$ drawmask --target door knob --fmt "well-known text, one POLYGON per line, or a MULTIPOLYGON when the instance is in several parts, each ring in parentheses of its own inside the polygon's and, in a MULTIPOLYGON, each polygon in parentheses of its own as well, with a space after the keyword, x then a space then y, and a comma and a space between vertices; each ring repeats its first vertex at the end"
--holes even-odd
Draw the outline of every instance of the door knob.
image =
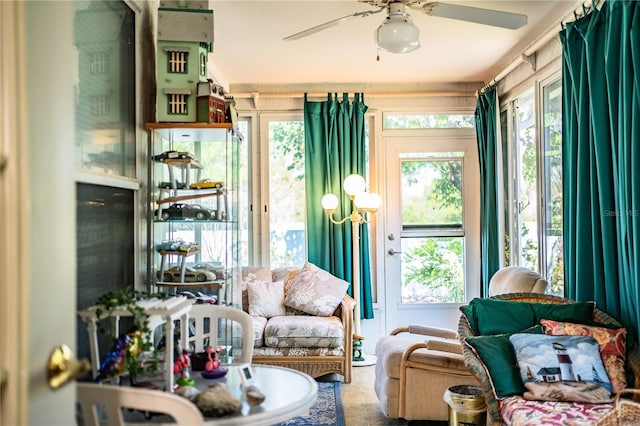
POLYGON ((391 247, 388 251, 388 254, 394 256, 392 255, 400 254, 403 252, 401 251, 397 251, 392 248, 391 247))
POLYGON ((79 360, 75 359, 73 352, 68 346, 63 344, 55 348, 50 355, 47 371, 47 381, 51 389, 57 389, 72 381, 83 377, 91 368, 91 364, 85 359, 79 360))

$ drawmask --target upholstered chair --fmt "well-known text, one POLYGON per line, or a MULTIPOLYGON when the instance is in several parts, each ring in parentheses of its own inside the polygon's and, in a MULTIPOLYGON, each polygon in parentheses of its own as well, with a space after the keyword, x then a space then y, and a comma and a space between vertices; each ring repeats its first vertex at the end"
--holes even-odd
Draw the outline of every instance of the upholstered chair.
POLYGON ((510 266, 501 269, 494 274, 489 283, 489 296, 492 297, 500 294, 517 293, 537 293, 544 294, 549 283, 539 274, 527 268, 519 266, 510 266))

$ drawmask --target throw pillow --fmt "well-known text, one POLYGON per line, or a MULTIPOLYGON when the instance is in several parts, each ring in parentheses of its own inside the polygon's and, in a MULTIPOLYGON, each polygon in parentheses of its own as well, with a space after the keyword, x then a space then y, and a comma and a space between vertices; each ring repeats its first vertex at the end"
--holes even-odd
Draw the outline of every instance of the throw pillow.
MULTIPOLYGON (((522 395, 525 391, 514 350, 509 339, 509 334, 469 337, 463 339, 463 343, 472 350, 479 359, 489 379, 494 395, 498 400, 513 395, 522 395)), ((523 333, 542 334, 542 329, 539 325, 528 329, 523 333)))
POLYGON ((625 327, 613 329, 595 326, 542 319, 541 324, 545 334, 558 336, 563 335, 591 336, 597 341, 601 357, 614 391, 617 392, 627 387, 625 370, 626 352, 626 339, 627 331, 625 327))
POLYGON ((342 300, 349 285, 349 283, 312 264, 307 262, 300 273, 297 275, 285 297, 285 305, 312 315, 319 316, 330 316, 342 300))
POLYGON ((269 268, 252 266, 244 266, 240 269, 242 269, 241 280, 242 278, 242 309, 248 312, 249 305, 247 288, 247 284, 254 281, 258 280, 263 281, 272 281, 271 271, 269 268))
POLYGON ((538 325, 541 318, 581 323, 592 321, 594 302, 577 302, 564 304, 532 302, 522 302, 505 300, 474 298, 469 305, 469 309, 463 309, 463 313, 469 320, 476 335, 507 334, 516 333, 527 328, 538 325))
POLYGON ((248 311, 250 315, 271 318, 271 317, 285 315, 284 296, 284 281, 271 282, 256 280, 247 283, 248 298, 249 306, 248 311))
MULTIPOLYGON (((612 387, 601 359, 597 342, 590 336, 557 336, 516 333, 510 337, 516 356, 521 376, 526 388, 528 383, 579 382, 604 388, 608 394, 606 402, 611 398, 612 387)), ((543 391, 546 398, 553 398, 557 401, 565 401, 565 395, 561 392, 557 393, 543 391)), ((602 392, 591 392, 587 398, 593 399, 595 394, 601 396, 602 392)), ((571 393, 570 401, 575 401, 581 396, 571 393)), ((527 389, 547 387, 546 385, 536 387, 531 385, 527 389)), ((575 388, 585 389, 576 383, 575 388)), ((569 387, 562 388, 568 392, 569 387)))

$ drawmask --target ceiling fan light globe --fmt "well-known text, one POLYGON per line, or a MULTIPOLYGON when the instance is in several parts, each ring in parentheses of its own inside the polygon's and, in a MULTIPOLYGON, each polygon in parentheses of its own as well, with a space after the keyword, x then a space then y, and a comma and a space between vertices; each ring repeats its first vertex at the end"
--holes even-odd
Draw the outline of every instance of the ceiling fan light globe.
POLYGON ((412 21, 404 16, 395 16, 391 15, 388 19, 384 21, 376 31, 376 42, 378 47, 383 49, 392 53, 407 53, 415 50, 420 47, 419 34, 419 30, 412 22, 412 21))

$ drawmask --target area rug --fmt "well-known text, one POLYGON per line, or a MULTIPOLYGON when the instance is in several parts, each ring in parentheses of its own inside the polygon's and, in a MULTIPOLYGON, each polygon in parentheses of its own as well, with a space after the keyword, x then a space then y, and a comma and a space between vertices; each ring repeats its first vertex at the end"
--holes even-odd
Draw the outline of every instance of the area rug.
POLYGON ((277 425, 278 426, 345 426, 344 412, 342 400, 341 387, 341 382, 317 382, 318 386, 318 395, 317 400, 306 415, 299 416, 277 425))

